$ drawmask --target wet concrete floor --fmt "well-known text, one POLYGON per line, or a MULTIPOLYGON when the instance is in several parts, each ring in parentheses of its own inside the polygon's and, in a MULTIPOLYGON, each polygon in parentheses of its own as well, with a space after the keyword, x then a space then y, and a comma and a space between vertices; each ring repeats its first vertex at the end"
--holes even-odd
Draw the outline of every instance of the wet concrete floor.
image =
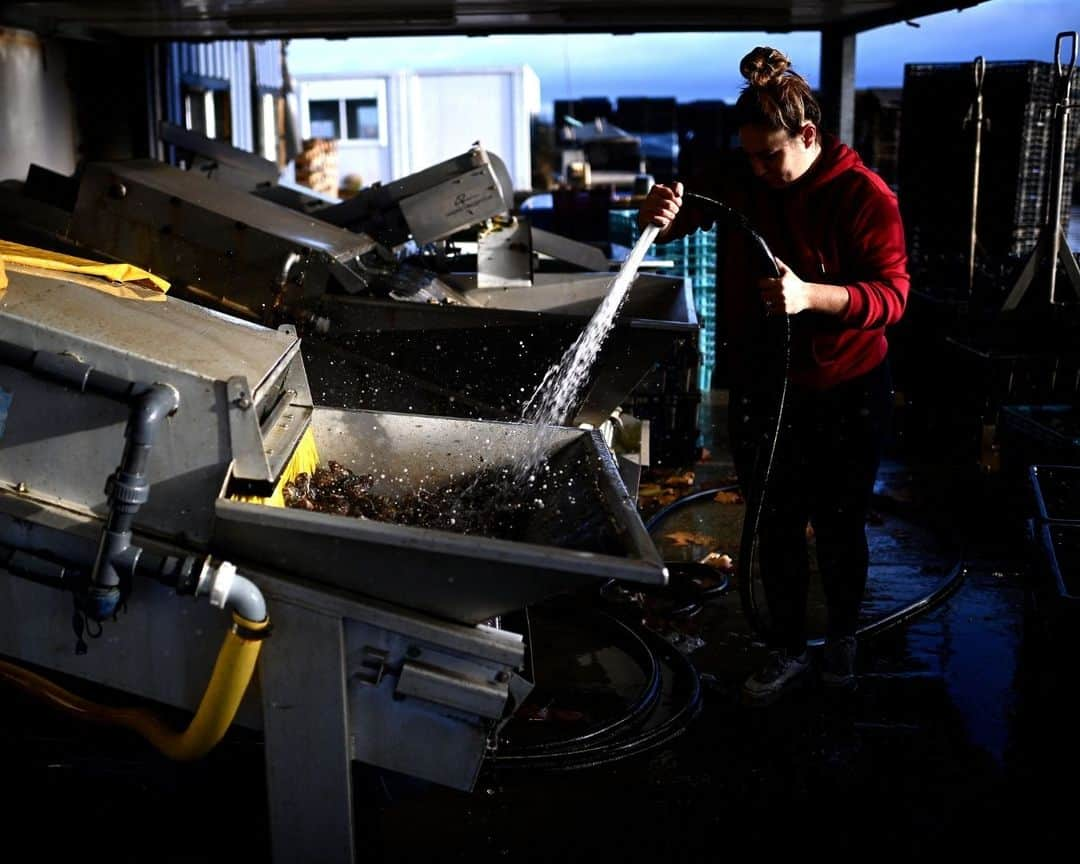
MULTIPOLYGON (((826 694, 813 682, 765 710, 742 705, 738 686, 764 652, 750 633, 734 590, 711 599, 696 616, 658 623, 665 642, 702 674, 700 710, 677 739, 609 764, 571 771, 516 769, 487 764, 473 793, 456 792, 359 765, 354 772, 359 859, 368 862, 529 860, 719 861, 733 854, 886 857, 1023 852, 1027 857, 1071 844, 1072 787, 1080 761, 1073 737, 1074 654, 1049 639, 1030 601, 1031 555, 1022 531, 1023 503, 998 480, 961 465, 943 465, 893 452, 882 466, 871 524, 871 573, 863 620, 869 622, 933 590, 961 562, 967 573, 956 594, 924 615, 859 645, 859 690, 849 695, 826 694)), ((262 754, 258 735, 236 731, 202 764, 171 765, 125 734, 81 727, 5 689, 0 724, 0 751, 9 793, 17 796, 0 821, 9 837, 28 841, 39 855, 108 853, 119 861, 268 860, 262 754)), ((720 550, 737 549, 740 505, 708 503, 683 510, 654 529, 658 545, 671 560, 702 554, 684 535, 701 534, 720 550)), ((569 671, 605 662, 565 601, 546 617, 579 632, 549 664, 569 671)), ((719 434, 706 442, 718 456, 695 466, 695 489, 725 485, 731 473, 719 434)), ((552 735, 569 734, 582 713, 568 710, 535 714, 530 722, 554 724, 552 735)), ((613 602, 625 613, 627 597, 598 600, 594 592, 582 605, 613 602)), ((811 620, 821 625, 821 599, 811 599, 811 620)), ((574 696, 563 693, 563 706, 572 710, 574 696)))

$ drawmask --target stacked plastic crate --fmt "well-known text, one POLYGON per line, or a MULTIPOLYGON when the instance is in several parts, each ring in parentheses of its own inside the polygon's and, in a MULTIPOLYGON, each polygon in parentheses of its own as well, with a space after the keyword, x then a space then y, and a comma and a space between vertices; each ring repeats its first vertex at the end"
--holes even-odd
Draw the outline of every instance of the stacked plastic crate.
POLYGON ((691 279, 696 311, 701 327, 699 338, 699 350, 701 357, 698 378, 699 389, 704 392, 711 390, 712 374, 716 364, 717 332, 716 293, 716 238, 715 227, 705 231, 698 231, 683 240, 686 244, 685 275, 691 279))
MULTIPOLYGON (((900 137, 899 196, 907 234, 914 286, 943 299, 966 293, 966 253, 970 236, 970 213, 974 147, 972 111, 976 93, 972 63, 908 64, 905 68, 900 137)), ((982 91, 986 123, 981 140, 977 265, 991 283, 995 274, 1009 271, 1034 247, 1047 214, 1049 158, 1052 146, 1053 64, 1039 61, 987 62, 982 91)), ((1080 111, 1071 112, 1061 218, 1067 228, 1076 143, 1080 137, 1080 111)), ((996 306, 1012 281, 1006 277, 984 286, 985 299, 996 306)), ((1080 80, 1080 71, 1074 73, 1074 93, 1080 80)))
MULTIPOLYGON (((697 345, 690 342, 669 357, 657 358, 653 372, 642 381, 631 395, 630 411, 641 420, 650 420, 650 446, 653 466, 688 467, 699 457, 701 441, 698 418, 702 390, 708 390, 716 357, 716 323, 714 289, 716 264, 715 230, 667 243, 654 244, 649 251, 650 257, 673 262, 672 268, 662 272, 690 280, 700 327, 697 345)), ((612 210, 609 219, 609 241, 630 248, 639 238, 636 210, 612 210)))
MULTIPOLYGON (((958 457, 978 453, 978 462, 991 472, 1011 461, 1023 467, 1024 434, 1032 427, 1008 405, 1050 406, 1080 399, 1076 341, 1069 329, 1045 324, 1026 326, 1001 319, 1001 305, 1037 241, 1048 214, 1050 159, 1053 143, 1054 64, 1040 61, 987 62, 982 88, 985 124, 981 137, 974 288, 968 293, 967 257, 970 238, 974 147, 973 108, 976 92, 973 63, 906 65, 901 120, 898 194, 907 237, 913 291, 904 322, 894 332, 894 368, 908 404, 924 414, 926 446, 938 450, 947 443, 959 445, 958 457)), ((1067 228, 1080 130, 1080 111, 1073 110, 1068 128, 1061 224, 1067 228)), ((1074 72, 1073 94, 1080 88, 1080 70, 1074 72)))
MULTIPOLYGON (((705 231, 699 231, 673 242, 653 244, 648 253, 651 258, 673 262, 673 268, 662 272, 690 279, 698 318, 701 327, 698 346, 700 357, 697 379, 699 391, 708 391, 716 361, 716 301, 715 290, 716 268, 716 240, 715 227, 705 231)), ((609 242, 632 248, 639 235, 636 210, 611 210, 609 217, 609 242)))

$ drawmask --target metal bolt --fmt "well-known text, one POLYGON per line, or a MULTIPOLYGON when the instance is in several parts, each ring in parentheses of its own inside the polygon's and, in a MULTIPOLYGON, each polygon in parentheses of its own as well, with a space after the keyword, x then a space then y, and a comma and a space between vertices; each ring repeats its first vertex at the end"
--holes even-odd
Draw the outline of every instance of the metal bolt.
POLYGON ((237 398, 236 403, 239 408, 243 410, 247 410, 251 408, 252 402, 248 395, 244 394, 237 398))
POLYGON ((495 681, 499 683, 505 683, 509 680, 510 676, 508 672, 504 670, 501 670, 495 674, 495 681))
POLYGON ((25 482, 19 482, 16 486, 16 491, 19 493, 28 493, 28 487, 25 482))
POLYGON ((110 185, 108 189, 108 193, 109 197, 118 200, 125 198, 127 194, 126 186, 123 183, 117 182, 110 185))

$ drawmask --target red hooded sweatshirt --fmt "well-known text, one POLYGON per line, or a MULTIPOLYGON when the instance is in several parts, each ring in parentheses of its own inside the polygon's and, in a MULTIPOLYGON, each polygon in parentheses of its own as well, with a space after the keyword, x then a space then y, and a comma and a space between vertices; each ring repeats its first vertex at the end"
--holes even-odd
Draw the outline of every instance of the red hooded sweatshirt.
MULTIPOLYGON (((850 304, 840 317, 807 310, 791 318, 790 381, 808 389, 824 389, 868 372, 882 361, 887 354, 886 327, 898 322, 905 308, 909 286, 905 240, 896 198, 884 181, 864 165, 856 152, 828 134, 822 137, 822 154, 800 179, 777 191, 751 176, 724 179, 717 197, 745 215, 776 256, 804 281, 840 285, 846 288, 850 304)), ((718 227, 717 289, 724 299, 733 383, 754 375, 751 356, 760 349, 762 308, 758 280, 765 274, 750 253, 745 233, 718 227)), ((681 236, 702 222, 690 212, 675 224, 672 236, 681 236)))

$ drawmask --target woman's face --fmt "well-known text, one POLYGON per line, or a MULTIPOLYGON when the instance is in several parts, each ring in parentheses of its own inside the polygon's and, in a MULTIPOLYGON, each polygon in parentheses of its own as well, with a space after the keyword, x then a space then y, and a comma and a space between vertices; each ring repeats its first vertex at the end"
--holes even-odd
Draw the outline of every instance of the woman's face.
POLYGON ((799 179, 811 166, 820 150, 817 127, 812 123, 806 122, 797 134, 791 136, 786 129, 774 130, 758 125, 744 125, 739 130, 740 142, 755 175, 772 188, 782 188, 799 179))

